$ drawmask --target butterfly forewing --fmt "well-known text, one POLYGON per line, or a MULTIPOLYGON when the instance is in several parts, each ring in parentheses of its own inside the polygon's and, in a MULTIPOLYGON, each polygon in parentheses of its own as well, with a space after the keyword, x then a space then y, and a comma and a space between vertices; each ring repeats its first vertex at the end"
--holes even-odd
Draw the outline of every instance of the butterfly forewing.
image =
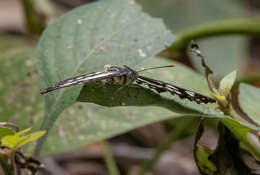
POLYGON ((138 76, 137 80, 135 81, 139 84, 144 84, 148 86, 150 88, 154 89, 158 92, 164 92, 168 91, 173 95, 177 95, 181 98, 185 98, 191 100, 189 101, 194 101, 199 104, 202 103, 215 103, 216 101, 215 99, 207 97, 203 95, 196 93, 196 92, 185 89, 179 87, 162 81, 156 80, 149 78, 141 76, 138 76))
POLYGON ((121 76, 121 72, 119 72, 115 70, 112 71, 96 72, 95 72, 79 76, 67 79, 60 82, 59 82, 53 86, 47 88, 42 90, 41 93, 42 94, 52 91, 62 88, 63 88, 75 85, 82 83, 86 83, 95 81, 99 81, 110 78, 114 77, 121 76))

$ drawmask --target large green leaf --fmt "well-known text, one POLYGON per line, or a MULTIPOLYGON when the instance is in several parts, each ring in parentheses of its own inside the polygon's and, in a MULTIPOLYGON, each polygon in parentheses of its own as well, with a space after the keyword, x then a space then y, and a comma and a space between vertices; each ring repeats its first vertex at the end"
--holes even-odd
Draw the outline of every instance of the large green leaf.
MULTIPOLYGON (((199 105, 186 99, 181 100, 178 96, 174 96, 169 93, 163 93, 160 95, 156 92, 144 86, 131 85, 122 89, 117 85, 111 85, 107 84, 106 86, 99 84, 94 83, 85 85, 81 92, 78 100, 82 102, 90 102, 98 104, 105 106, 160 106, 170 110, 174 112, 187 114, 188 113, 197 114, 199 110, 200 114, 205 113, 209 114, 210 109, 213 114, 217 111, 213 110, 216 105, 215 104, 205 105, 203 104, 199 105)), ((200 75, 176 62, 169 61, 164 59, 154 58, 142 63, 135 67, 136 70, 140 70, 141 68, 168 65, 175 63, 176 67, 174 68, 168 68, 155 70, 151 71, 143 72, 142 75, 174 84, 181 87, 193 90, 197 92, 201 92, 209 96, 211 96, 207 86, 206 80, 200 75), (189 81, 192 77, 193 82, 189 81)))
MULTIPOLYGON (((237 1, 231 0, 220 0, 216 1, 200 0, 192 0, 188 1, 180 0, 165 0, 161 1, 155 0, 135 0, 143 6, 144 10, 148 12, 154 16, 163 18, 166 25, 176 34, 183 32, 183 30, 192 30, 193 26, 204 23, 217 20, 236 18, 245 16, 243 12, 244 12, 243 5, 237 1)), ((245 62, 243 60, 245 56, 246 49, 245 48, 244 39, 240 37, 221 37, 204 40, 199 42, 202 53, 205 57, 207 62, 214 71, 214 77, 217 77, 219 79, 227 74, 232 70, 241 70, 245 62)), ((204 72, 204 68, 201 66, 200 59, 192 55, 192 60, 195 66, 200 72, 204 72)))
POLYGON ((241 84, 239 88, 239 103, 242 109, 248 116, 251 119, 256 123, 259 125, 260 125, 260 111, 259 107, 260 103, 260 89, 246 84, 241 84))
MULTIPOLYGON (((254 155, 259 155, 257 148, 248 140, 247 135, 254 130, 260 130, 260 128, 255 127, 246 123, 241 123, 229 118, 218 111, 216 104, 197 104, 186 99, 182 100, 177 96, 173 96, 169 93, 163 93, 159 95, 155 92, 146 88, 131 86, 118 92, 114 95, 114 99, 110 98, 116 91, 119 87, 115 85, 102 85, 97 83, 86 85, 82 90, 79 100, 90 102, 88 103, 78 103, 64 111, 50 131, 47 141, 44 145, 41 155, 45 156, 62 152, 67 152, 86 145, 95 141, 112 137, 147 124, 168 119, 175 117, 188 116, 201 116, 220 119, 240 141, 245 144, 254 155), (117 93, 121 95, 121 99, 117 98, 117 93), (104 107, 106 106, 117 106, 115 107, 104 107), (93 89, 97 94, 92 93, 93 89)), ((136 71, 143 67, 148 67, 156 65, 165 65, 175 63, 177 68, 160 69, 144 72, 144 76, 162 80, 209 96, 210 94, 204 77, 177 63, 158 58, 156 59, 151 59, 135 67, 136 71)))
MULTIPOLYGON (((105 64, 121 65, 126 64, 131 66, 135 65, 152 56, 164 49, 166 43, 173 43, 173 36, 166 29, 161 20, 152 18, 142 12, 140 7, 132 1, 110 0, 103 0, 80 7, 66 14, 57 20, 54 24, 50 25, 44 33, 38 46, 37 55, 39 62, 39 71, 41 79, 43 83, 42 87, 46 87, 64 79, 79 74, 94 71, 102 69, 105 64)), ((51 128, 54 122, 64 109, 74 103, 80 92, 81 86, 63 89, 46 95, 46 113, 42 127, 43 130, 51 128)))
MULTIPOLYGON (((193 102, 186 100, 181 100, 175 96, 174 97, 169 93, 162 93, 161 96, 147 89, 134 86, 131 86, 120 92, 116 91, 119 87, 114 85, 110 86, 104 86, 96 84, 92 84, 90 85, 85 85, 84 89, 83 89, 79 100, 89 102, 91 102, 105 106, 152 106, 159 106, 170 110, 177 113, 198 115, 207 117, 218 118, 233 133, 239 141, 241 141, 247 147, 250 152, 258 157, 260 156, 260 150, 249 140, 248 135, 255 130, 260 130, 260 128, 252 125, 246 122, 241 122, 233 120, 233 119, 223 115, 217 108, 215 104, 206 105, 202 104, 199 105, 193 102), (93 96, 90 92, 95 91, 98 95, 93 96)), ((176 68, 172 69, 155 70, 144 73, 144 75, 169 82, 180 86, 189 89, 208 95, 209 93, 205 79, 201 76, 186 68, 176 63, 176 68), (188 80, 192 78, 193 82, 188 80)), ((150 67, 171 64, 172 62, 161 59, 152 59, 138 66, 137 71, 141 67, 150 67)), ((172 117, 176 115, 173 114, 172 117)))
MULTIPOLYGON (((163 49, 164 45, 173 41, 173 37, 165 28, 160 20, 153 19, 141 12, 140 8, 132 1, 108 0, 102 0, 76 9, 63 16, 59 19, 47 29, 42 37, 38 47, 37 56, 39 63, 39 70, 41 79, 43 83, 41 87, 46 87, 54 84, 66 78, 84 73, 102 70, 105 64, 118 65, 126 64, 134 69, 138 70, 142 67, 148 67, 158 65, 172 64, 172 62, 156 59, 144 60, 151 57, 163 49)), ((63 152, 70 151, 83 146, 94 141, 107 138, 123 133, 143 125, 177 116, 184 114, 195 115, 200 115, 217 118, 225 119, 221 112, 214 107, 217 105, 199 105, 194 102, 180 99, 176 96, 166 93, 161 96, 147 89, 132 87, 128 87, 117 92, 122 95, 130 94, 130 98, 122 97, 122 101, 118 99, 110 101, 104 97, 111 97, 116 92, 117 86, 110 86, 100 87, 100 84, 90 84, 85 86, 79 98, 80 101, 91 102, 74 104, 79 95, 82 86, 71 87, 52 92, 45 95, 46 103, 46 114, 42 128, 50 130, 46 141, 41 152, 42 156, 63 152), (139 92, 143 93, 134 97, 138 100, 134 101, 132 93, 139 92), (167 109, 158 107, 158 106, 165 107, 166 102, 168 105, 167 109), (105 106, 118 106, 116 107, 103 107, 105 106), (164 104, 157 102, 161 100, 164 104), (103 93, 101 95, 95 92, 103 93), (62 112, 62 116, 58 117, 62 112)), ((205 79, 201 76, 177 64, 177 69, 169 69, 145 72, 144 75, 150 77, 166 81, 195 91, 206 95, 210 95, 205 79)), ((236 123, 236 121, 228 118, 231 122, 236 123)))
MULTIPOLYGON (((89 84, 85 86, 82 90, 79 100, 90 102, 92 103, 78 103, 64 111, 57 121, 55 123, 55 127, 51 129, 50 133, 40 155, 44 156, 56 153, 71 151, 76 148, 84 146, 89 143, 121 134, 138 127, 149 124, 154 122, 181 116, 185 114, 192 116, 206 115, 209 114, 213 117, 224 117, 215 110, 216 105, 214 104, 207 105, 203 104, 198 105, 197 103, 186 100, 182 100, 177 96, 173 96, 169 93, 163 93, 159 95, 155 92, 146 88, 132 86, 118 91, 118 86, 114 85, 89 84), (105 106, 118 106, 116 107, 103 107, 105 106), (121 97, 116 97, 118 92, 121 97), (114 99, 109 98, 114 94, 114 99)), ((169 82, 179 86, 193 90, 209 96, 210 94, 204 77, 185 67, 174 62, 176 64, 176 68, 161 69, 144 72, 142 75, 169 82)), ((138 70, 142 67, 149 67, 162 65, 173 64, 173 62, 157 58, 155 59, 150 59, 133 68, 138 70)))

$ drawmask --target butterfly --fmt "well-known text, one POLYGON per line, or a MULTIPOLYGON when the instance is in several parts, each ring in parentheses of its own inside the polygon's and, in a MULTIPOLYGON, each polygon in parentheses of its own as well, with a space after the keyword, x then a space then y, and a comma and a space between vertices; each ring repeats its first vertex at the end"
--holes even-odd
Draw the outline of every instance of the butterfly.
POLYGON ((42 90, 40 94, 44 94, 58 89, 76 85, 83 83, 96 82, 105 80, 109 82, 121 85, 123 87, 131 84, 134 82, 139 85, 143 84, 148 86, 149 88, 153 89, 159 93, 164 92, 169 92, 173 95, 177 95, 183 99, 187 99, 191 101, 194 101, 199 104, 202 103, 215 103, 216 101, 215 99, 202 95, 193 91, 189 90, 158 80, 153 79, 139 75, 140 72, 147 70, 161 68, 170 67, 174 67, 174 65, 163 66, 159 67, 155 67, 141 70, 141 71, 136 71, 125 65, 122 66, 124 67, 105 65, 105 71, 101 72, 94 72, 78 76, 72 78, 66 79, 52 86, 42 90))

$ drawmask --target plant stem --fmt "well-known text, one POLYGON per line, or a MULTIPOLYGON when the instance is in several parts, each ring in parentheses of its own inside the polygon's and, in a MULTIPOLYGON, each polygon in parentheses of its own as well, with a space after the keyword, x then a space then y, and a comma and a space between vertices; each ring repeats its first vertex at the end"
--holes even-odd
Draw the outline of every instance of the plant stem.
POLYGON ((109 148, 109 146, 107 142, 105 141, 103 141, 102 144, 103 151, 104 155, 104 159, 108 170, 109 171, 109 175, 120 175, 118 168, 111 152, 109 148))
POLYGON ((45 24, 45 20, 41 19, 41 17, 35 13, 36 11, 35 9, 33 0, 20 0, 24 11, 25 21, 26 28, 29 33, 34 34, 41 34, 42 30, 43 31, 45 24))
POLYGON ((260 75, 252 75, 254 76, 249 76, 240 78, 239 80, 235 82, 234 87, 235 88, 237 88, 240 83, 244 83, 251 84, 256 82, 260 82, 260 75))
POLYGON ((155 154, 152 159, 147 161, 143 164, 141 168, 137 173, 132 173, 135 175, 143 175, 147 172, 151 170, 154 166, 164 151, 168 150, 174 141, 176 141, 187 128, 192 126, 192 125, 196 119, 197 118, 191 117, 188 118, 180 121, 176 127, 170 132, 168 137, 165 141, 165 142, 160 145, 156 150, 155 154))
POLYGON ((247 19, 236 19, 217 21, 204 24, 193 27, 189 30, 182 32, 178 34, 176 39, 172 46, 169 49, 175 53, 181 53, 185 51, 191 40, 195 40, 212 37, 223 35, 246 35, 260 37, 260 19, 258 18, 251 18, 247 19))

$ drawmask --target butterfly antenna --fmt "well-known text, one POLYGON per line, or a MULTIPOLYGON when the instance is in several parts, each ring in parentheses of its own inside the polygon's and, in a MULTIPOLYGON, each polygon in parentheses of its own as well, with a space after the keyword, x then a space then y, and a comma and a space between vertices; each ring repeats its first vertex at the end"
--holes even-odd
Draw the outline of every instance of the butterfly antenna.
POLYGON ((143 69, 139 71, 137 71, 138 73, 141 72, 153 69, 165 68, 170 67, 175 67, 175 65, 168 65, 166 66, 162 66, 149 68, 143 69))
POLYGON ((53 87, 49 87, 45 89, 44 89, 39 93, 43 94, 53 91, 60 88, 57 87, 55 86, 53 87))

